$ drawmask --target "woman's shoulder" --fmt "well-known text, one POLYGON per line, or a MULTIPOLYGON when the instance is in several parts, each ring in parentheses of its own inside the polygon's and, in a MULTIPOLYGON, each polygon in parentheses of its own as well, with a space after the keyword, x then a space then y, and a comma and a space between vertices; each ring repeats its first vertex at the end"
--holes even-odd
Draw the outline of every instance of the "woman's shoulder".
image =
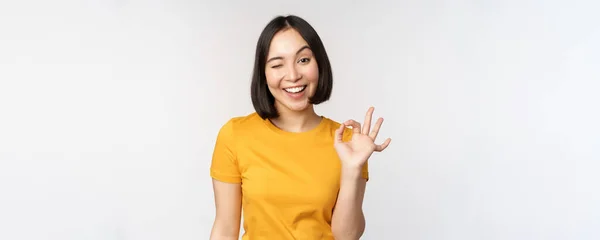
MULTIPOLYGON (((323 120, 328 127, 328 128, 331 133, 331 134, 335 134, 335 132, 342 124, 342 123, 332 119, 325 116, 322 116, 323 120)), ((344 139, 348 139, 351 137, 352 133, 352 129, 348 128, 347 127, 344 131, 344 139)))
POLYGON ((258 124, 262 124, 263 120, 255 111, 251 113, 244 115, 242 115, 234 116, 230 118, 223 124, 222 128, 227 128, 232 130, 235 129, 245 129, 254 127, 258 124))
POLYGON ((321 116, 323 120, 324 122, 325 120, 325 123, 334 127, 338 127, 342 124, 341 123, 326 116, 321 116))
POLYGON ((249 130, 256 129, 261 120, 260 116, 255 113, 250 113, 250 114, 231 117, 223 123, 218 131, 218 135, 217 137, 218 141, 232 142, 236 139, 241 136, 250 134, 249 130))
POLYGON ((342 122, 334 120, 334 119, 324 116, 322 116, 323 120, 327 123, 326 124, 334 128, 335 129, 339 128, 342 123, 342 122))

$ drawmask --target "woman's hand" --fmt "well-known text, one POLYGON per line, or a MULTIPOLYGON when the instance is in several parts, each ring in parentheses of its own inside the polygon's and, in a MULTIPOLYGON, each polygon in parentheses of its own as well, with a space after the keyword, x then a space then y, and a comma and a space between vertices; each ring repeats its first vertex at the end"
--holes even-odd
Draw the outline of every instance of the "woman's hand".
POLYGON ((335 136, 334 146, 342 163, 342 167, 357 168, 361 168, 366 162, 374 151, 381 152, 390 144, 391 140, 390 138, 386 139, 383 144, 379 145, 374 143, 384 119, 380 117, 371 131, 371 121, 374 108, 370 107, 367 112, 364 124, 361 129, 361 124, 353 120, 348 120, 341 124, 340 128, 336 129, 335 136), (353 133, 351 141, 347 142, 342 141, 344 129, 348 126, 352 127, 353 133))

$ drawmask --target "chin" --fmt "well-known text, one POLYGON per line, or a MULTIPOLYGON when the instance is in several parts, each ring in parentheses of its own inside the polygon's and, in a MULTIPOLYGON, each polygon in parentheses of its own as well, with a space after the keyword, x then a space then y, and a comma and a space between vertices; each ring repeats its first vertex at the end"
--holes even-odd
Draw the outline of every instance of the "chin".
POLYGON ((290 111, 297 112, 301 112, 306 110, 309 109, 310 105, 311 105, 308 100, 309 99, 305 99, 300 102, 297 101, 293 102, 279 102, 280 107, 282 107, 290 111))
POLYGON ((308 105, 308 100, 305 101, 300 103, 299 102, 293 103, 288 103, 283 105, 290 110, 294 111, 295 112, 301 112, 307 109, 310 105, 309 103, 308 105))
POLYGON ((297 112, 301 112, 307 110, 309 108, 309 104, 307 103, 303 103, 305 104, 295 104, 288 107, 291 110, 297 112))

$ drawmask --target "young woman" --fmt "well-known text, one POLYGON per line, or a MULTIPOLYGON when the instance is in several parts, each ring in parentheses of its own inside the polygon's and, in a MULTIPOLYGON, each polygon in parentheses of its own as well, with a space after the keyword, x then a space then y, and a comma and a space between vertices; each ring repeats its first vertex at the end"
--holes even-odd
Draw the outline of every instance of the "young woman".
POLYGON ((374 151, 382 151, 391 143, 389 138, 380 145, 374 143, 383 120, 379 118, 371 129, 372 106, 367 112, 363 125, 354 120, 338 123, 315 112, 313 105, 328 101, 332 90, 332 72, 326 51, 316 31, 303 19, 293 15, 277 17, 267 24, 258 40, 251 89, 252 102, 256 112, 245 116, 231 118, 219 131, 214 150, 210 172, 213 182, 216 210, 216 216, 210 238, 211 240, 238 239, 243 208, 244 232, 242 239, 258 240, 313 239, 359 239, 366 227, 362 207, 366 183, 369 177, 367 161, 374 151))

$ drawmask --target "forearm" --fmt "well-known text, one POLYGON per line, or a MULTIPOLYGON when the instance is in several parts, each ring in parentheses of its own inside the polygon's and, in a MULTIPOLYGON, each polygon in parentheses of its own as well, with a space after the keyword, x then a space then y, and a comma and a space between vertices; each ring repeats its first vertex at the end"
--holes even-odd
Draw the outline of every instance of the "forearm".
POLYGON ((223 236, 215 234, 211 234, 210 239, 211 240, 238 240, 238 237, 236 236, 223 236))
POLYGON ((239 237, 239 223, 237 226, 234 224, 229 223, 229 224, 223 222, 215 221, 215 222, 212 229, 210 237, 210 240, 237 240, 239 237))
POLYGON ((336 240, 358 240, 362 235, 365 228, 365 220, 362 209, 365 185, 366 180, 361 177, 361 168, 343 168, 341 176, 341 182, 340 189, 332 218, 332 231, 336 240))

